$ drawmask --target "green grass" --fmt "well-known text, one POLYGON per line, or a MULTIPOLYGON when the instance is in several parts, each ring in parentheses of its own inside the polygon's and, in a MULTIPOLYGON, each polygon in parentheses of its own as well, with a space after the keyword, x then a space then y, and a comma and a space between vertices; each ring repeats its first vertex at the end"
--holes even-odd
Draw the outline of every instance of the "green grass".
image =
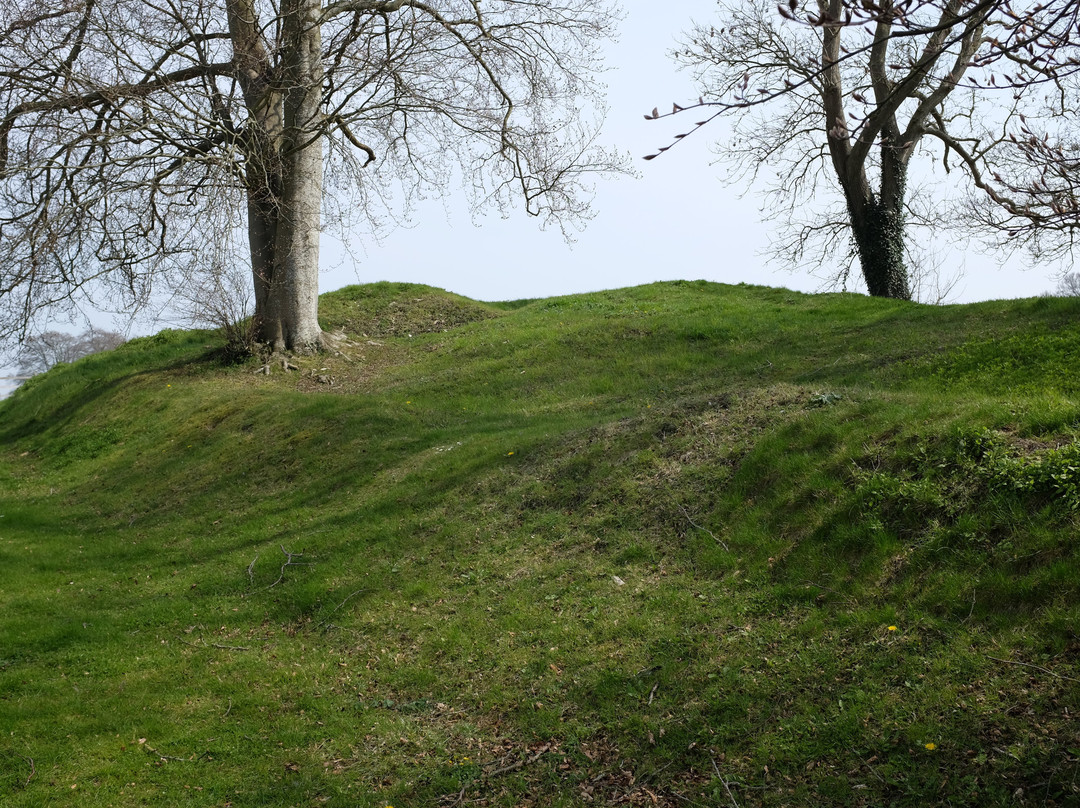
POLYGON ((682 806, 1072 805, 1080 801, 1080 644, 1078 318, 1076 300, 1044 299, 945 307, 692 282, 505 304, 482 304, 429 288, 394 283, 350 288, 323 297, 323 327, 349 335, 343 354, 297 359, 300 371, 257 374, 258 364, 222 366, 215 334, 168 331, 59 368, 28 383, 0 408, 0 805, 9 806, 575 806, 616 804, 682 806))

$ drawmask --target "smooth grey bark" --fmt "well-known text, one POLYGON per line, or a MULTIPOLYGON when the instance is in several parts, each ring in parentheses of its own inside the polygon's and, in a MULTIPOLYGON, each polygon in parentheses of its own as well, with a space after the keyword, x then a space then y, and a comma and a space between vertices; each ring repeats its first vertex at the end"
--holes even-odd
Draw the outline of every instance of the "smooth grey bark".
POLYGON ((323 143, 320 5, 316 0, 286 0, 281 6, 283 62, 279 81, 271 81, 271 63, 254 22, 256 18, 253 0, 230 0, 228 7, 230 34, 245 101, 252 121, 244 143, 249 245, 255 298, 256 338, 278 350, 310 351, 321 346, 321 332, 317 316, 320 220, 323 185, 323 143))
POLYGON ((254 22, 256 18, 253 0, 230 0, 228 7, 230 33, 245 100, 253 124, 244 143, 249 245, 255 296, 256 338, 278 350, 311 351, 321 346, 321 332, 317 317, 320 219, 323 188, 322 49, 320 21, 321 8, 318 0, 285 0, 281 7, 283 60, 280 80, 271 82, 271 63, 254 22))
POLYGON ((272 272, 267 284, 265 304, 256 314, 259 339, 277 350, 311 351, 320 348, 322 332, 318 322, 318 280, 321 207, 323 190, 322 47, 319 0, 285 0, 282 4, 284 60, 284 121, 281 147, 282 181, 274 235, 272 272))

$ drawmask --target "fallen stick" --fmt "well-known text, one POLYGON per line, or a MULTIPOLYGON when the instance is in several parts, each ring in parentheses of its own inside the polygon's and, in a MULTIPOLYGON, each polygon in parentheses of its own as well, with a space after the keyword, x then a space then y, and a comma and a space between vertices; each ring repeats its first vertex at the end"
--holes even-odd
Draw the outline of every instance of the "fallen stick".
POLYGON ((1080 679, 1073 678, 1056 673, 1051 670, 1041 666, 1029 663, 999 658, 993 656, 987 655, 987 658, 996 661, 1007 664, 1032 668, 1043 672, 1060 679, 1073 682, 1080 682, 1080 679))

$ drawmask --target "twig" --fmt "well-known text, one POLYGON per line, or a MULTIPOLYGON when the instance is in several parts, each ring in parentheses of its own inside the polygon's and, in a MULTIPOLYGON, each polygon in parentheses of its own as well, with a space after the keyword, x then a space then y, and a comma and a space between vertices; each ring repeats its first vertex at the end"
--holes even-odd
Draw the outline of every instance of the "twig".
POLYGON ((342 602, 337 605, 325 619, 318 624, 319 627, 327 626, 331 617, 347 603, 351 599, 357 595, 367 591, 367 588, 362 588, 353 592, 345 598, 342 602))
POLYGON ((971 607, 969 611, 969 615, 961 622, 965 623, 970 620, 974 610, 976 601, 976 588, 973 587, 971 607))
POLYGON ((723 547, 725 551, 730 551, 730 549, 726 543, 709 530, 700 525, 693 520, 687 511, 680 503, 676 502, 676 505, 693 527, 694 527, 705 532, 713 538, 717 543, 723 547))
MULTIPOLYGON (((534 764, 545 754, 553 750, 553 746, 550 742, 542 746, 531 756, 482 774, 480 779, 486 780, 521 769, 528 765, 534 764)), ((463 803, 465 794, 469 784, 465 784, 448 808, 455 808, 463 803)), ((439 799, 440 802, 450 799, 450 794, 439 799)), ((511 755, 507 755, 502 758, 504 760, 511 755)))
POLYGON ((1073 682, 1080 682, 1080 679, 1064 676, 1046 668, 1038 665, 1022 662, 999 658, 990 655, 986 655, 988 659, 1007 664, 1032 668, 1043 672, 1060 679, 1073 682))
POLYGON ((267 589, 272 588, 283 581, 285 568, 292 566, 312 566, 312 564, 305 562, 295 563, 292 559, 304 556, 304 552, 294 553, 288 551, 281 545, 278 546, 286 557, 286 561, 281 565, 279 577, 274 583, 267 587, 267 589))
POLYGON ((649 773, 638 778, 638 782, 643 783, 653 781, 656 777, 658 775, 667 769, 674 765, 675 761, 673 760, 661 767, 650 772, 649 773))
POLYGON ((659 686, 659 681, 653 685, 649 695, 647 706, 651 706, 659 686))
POLYGON ((710 758, 712 764, 717 777, 723 785, 728 796, 731 801, 734 808, 740 808, 734 797, 726 780, 721 774, 714 758, 710 758))
POLYGON ((845 357, 841 356, 835 359, 832 363, 817 368, 805 373, 799 375, 795 377, 795 380, 800 380, 808 378, 822 371, 836 366, 845 357))
POLYGON ((247 569, 247 572, 251 586, 254 587, 254 576, 253 572, 254 568, 259 556, 258 557, 258 553, 253 560, 249 565, 247 569))
POLYGON ((231 712, 231 710, 233 706, 233 702, 230 696, 229 701, 229 703, 227 711, 223 714, 222 718, 226 718, 231 712))
POLYGON ((457 796, 453 803, 449 803, 449 808, 455 808, 463 803, 465 794, 468 786, 463 786, 457 796))
POLYGON ((876 770, 871 764, 869 760, 863 760, 853 748, 851 752, 857 756, 863 763, 871 773, 875 777, 882 783, 887 784, 887 782, 876 770))
POLYGON ((144 743, 143 745, 146 750, 163 761, 170 761, 168 760, 183 762, 187 762, 189 759, 178 757, 163 755, 155 749, 144 743))
POLYGON ((20 755, 19 757, 28 762, 31 770, 29 775, 24 784, 24 787, 28 785, 33 777, 35 776, 36 772, 34 761, 32 758, 20 755))
POLYGON ((803 582, 804 586, 817 588, 823 591, 831 593, 844 600, 850 605, 857 606, 858 602, 853 598, 841 594, 832 589, 823 586, 813 581, 806 580, 803 582))
POLYGON ((530 758, 520 760, 514 763, 493 771, 485 776, 493 777, 513 771, 535 763, 539 758, 550 750, 552 744, 546 744, 541 748, 530 758))

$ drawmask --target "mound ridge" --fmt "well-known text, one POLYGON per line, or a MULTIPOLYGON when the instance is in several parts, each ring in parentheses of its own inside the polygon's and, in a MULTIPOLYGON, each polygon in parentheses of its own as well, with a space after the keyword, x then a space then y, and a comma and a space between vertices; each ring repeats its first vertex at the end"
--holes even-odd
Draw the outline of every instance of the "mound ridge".
POLYGON ((354 285, 323 295, 320 301, 320 318, 325 330, 341 330, 353 335, 371 337, 406 337, 412 335, 444 332, 471 323, 499 316, 500 312, 489 305, 430 286, 405 283, 380 282, 372 284, 354 285))

